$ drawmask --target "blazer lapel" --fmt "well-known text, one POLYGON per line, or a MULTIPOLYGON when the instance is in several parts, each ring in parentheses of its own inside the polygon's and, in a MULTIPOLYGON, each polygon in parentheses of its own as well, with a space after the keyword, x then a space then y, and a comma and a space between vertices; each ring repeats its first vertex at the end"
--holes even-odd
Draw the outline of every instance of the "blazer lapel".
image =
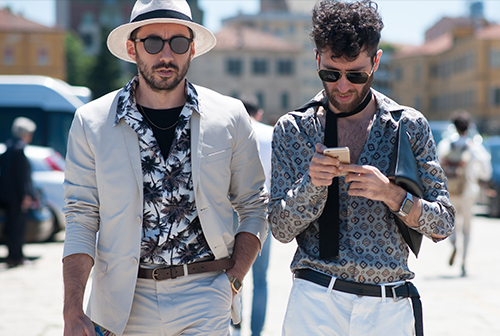
POLYGON ((122 119, 116 127, 121 127, 127 149, 127 152, 129 156, 136 180, 139 191, 142 196, 143 189, 143 179, 141 157, 137 133, 124 121, 122 119))
POLYGON ((193 108, 192 113, 190 120, 191 134, 191 154, 192 174, 193 184, 195 191, 197 187, 199 179, 199 175, 201 162, 202 154, 201 144, 203 139, 202 124, 203 120, 201 115, 193 108))

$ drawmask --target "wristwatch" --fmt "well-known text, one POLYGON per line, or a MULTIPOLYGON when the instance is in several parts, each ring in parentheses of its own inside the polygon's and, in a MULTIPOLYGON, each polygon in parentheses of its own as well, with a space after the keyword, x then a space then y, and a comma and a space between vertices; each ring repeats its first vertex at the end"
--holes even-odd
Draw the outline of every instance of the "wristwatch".
POLYGON ((242 282, 237 278, 233 276, 229 275, 226 274, 230 281, 232 289, 235 293, 237 293, 241 290, 242 286, 242 282))
POLYGON ((407 191, 406 196, 398 212, 394 213, 398 216, 401 217, 407 216, 410 212, 412 208, 414 203, 413 200, 413 195, 407 191))

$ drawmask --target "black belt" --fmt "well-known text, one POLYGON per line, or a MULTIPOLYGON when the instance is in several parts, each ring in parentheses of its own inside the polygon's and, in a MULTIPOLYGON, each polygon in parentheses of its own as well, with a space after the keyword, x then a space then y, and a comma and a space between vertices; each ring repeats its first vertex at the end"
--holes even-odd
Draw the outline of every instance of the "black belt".
MULTIPOLYGON (((415 330, 417 336, 423 336, 423 328, 422 305, 420 300, 420 296, 415 286, 410 282, 407 281, 401 284, 392 286, 385 286, 386 297, 392 297, 395 302, 405 298, 410 298, 412 302, 413 310, 415 321, 415 330)), ((342 280, 337 278, 332 289, 339 291, 363 296, 382 297, 381 290, 382 286, 376 285, 356 283, 354 282, 342 280)), ((294 272, 296 278, 304 279, 325 287, 329 287, 332 277, 328 275, 309 269, 299 269, 294 272)))
POLYGON ((218 260, 194 263, 177 266, 161 267, 150 269, 140 268, 138 274, 138 278, 152 279, 158 281, 172 279, 183 276, 208 272, 220 271, 230 269, 234 266, 234 260, 230 258, 218 260))

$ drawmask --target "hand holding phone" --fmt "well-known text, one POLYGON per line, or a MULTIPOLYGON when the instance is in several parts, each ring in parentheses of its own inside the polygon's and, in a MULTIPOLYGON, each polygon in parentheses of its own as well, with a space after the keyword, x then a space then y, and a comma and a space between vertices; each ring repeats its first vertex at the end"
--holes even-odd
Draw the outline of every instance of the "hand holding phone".
MULTIPOLYGON (((336 147, 334 148, 328 148, 324 149, 323 154, 326 155, 337 158, 340 162, 342 164, 350 164, 350 152, 348 147, 336 147)), ((342 171, 341 176, 345 176, 349 173, 347 172, 343 172, 342 171)))

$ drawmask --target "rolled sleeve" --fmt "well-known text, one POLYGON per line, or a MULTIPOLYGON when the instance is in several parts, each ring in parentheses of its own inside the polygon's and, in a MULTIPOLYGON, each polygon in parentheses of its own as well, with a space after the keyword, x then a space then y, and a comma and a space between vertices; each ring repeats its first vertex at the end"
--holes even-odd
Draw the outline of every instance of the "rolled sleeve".
POLYGON ((304 171, 297 172, 294 168, 301 169, 297 166, 292 166, 294 160, 307 160, 313 155, 314 147, 307 149, 304 146, 301 159, 292 157, 295 151, 289 148, 290 142, 286 140, 286 134, 290 132, 289 128, 296 126, 285 117, 279 121, 275 127, 273 138, 272 175, 271 200, 269 207, 269 219, 272 229, 272 233, 275 238, 281 242, 286 243, 291 241, 302 232, 316 219, 321 215, 328 195, 328 191, 327 187, 317 187, 312 184, 308 171, 308 164, 304 166, 304 171))
POLYGON ((445 238, 436 238, 431 235, 447 237, 453 233, 455 217, 455 210, 450 202, 448 193, 446 187, 446 178, 443 170, 439 163, 436 146, 428 123, 423 116, 417 113, 417 117, 412 116, 411 109, 409 118, 404 120, 407 122, 406 128, 410 134, 412 145, 420 175, 422 184, 424 191, 424 196, 422 200, 422 211, 418 221, 419 226, 415 229, 437 243, 445 238), (419 127, 415 126, 423 125, 419 127))
POLYGON ((239 217, 239 224, 235 234, 242 232, 247 232, 252 234, 259 238, 262 246, 267 236, 268 229, 267 214, 268 193, 264 185, 265 181, 265 175, 259 154, 257 138, 248 116, 243 109, 239 116, 237 135, 237 140, 231 162, 231 171, 232 171, 230 192, 229 193, 232 204, 239 217))
POLYGON ((95 256, 95 251, 96 235, 99 228, 99 203, 96 183, 93 153, 87 141, 81 115, 77 110, 69 135, 64 184, 66 205, 64 209, 66 220, 66 232, 63 257, 73 254, 80 253, 84 253, 90 255, 93 259, 95 256))

